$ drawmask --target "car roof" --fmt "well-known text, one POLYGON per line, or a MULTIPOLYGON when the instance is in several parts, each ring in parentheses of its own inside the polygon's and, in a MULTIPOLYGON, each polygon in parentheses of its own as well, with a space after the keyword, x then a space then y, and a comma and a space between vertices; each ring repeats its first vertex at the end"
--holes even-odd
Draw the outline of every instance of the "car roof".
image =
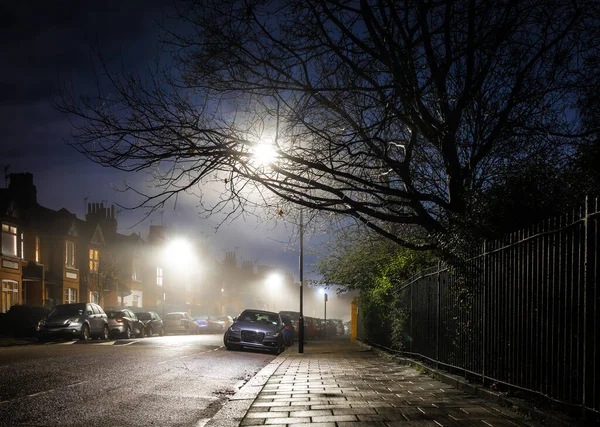
POLYGON ((245 309, 241 311, 243 312, 247 312, 248 311, 261 313, 265 314, 278 315, 280 314, 276 312, 266 311, 268 310, 254 309, 245 309))

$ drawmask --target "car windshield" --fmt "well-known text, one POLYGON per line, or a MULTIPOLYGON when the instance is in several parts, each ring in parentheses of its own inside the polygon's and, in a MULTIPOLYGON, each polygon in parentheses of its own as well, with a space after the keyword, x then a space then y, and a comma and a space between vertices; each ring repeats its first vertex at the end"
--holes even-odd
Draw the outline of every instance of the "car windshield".
POLYGON ((83 315, 85 308, 85 304, 67 304, 65 305, 61 305, 57 306, 49 313, 49 317, 75 316, 83 315))
POLYGON ((151 320, 151 314, 149 313, 137 313, 137 316, 139 320, 151 320))
POLYGON ((125 317, 125 313, 121 311, 107 311, 106 313, 108 318, 112 319, 121 317, 125 317))
POLYGON ((183 318, 183 316, 182 314, 178 314, 172 313, 174 314, 167 314, 165 318, 167 320, 179 320, 183 318))
POLYGON ((274 314, 267 313, 254 311, 245 311, 239 316, 239 320, 243 321, 252 322, 270 323, 271 324, 277 325, 278 321, 278 316, 274 314))

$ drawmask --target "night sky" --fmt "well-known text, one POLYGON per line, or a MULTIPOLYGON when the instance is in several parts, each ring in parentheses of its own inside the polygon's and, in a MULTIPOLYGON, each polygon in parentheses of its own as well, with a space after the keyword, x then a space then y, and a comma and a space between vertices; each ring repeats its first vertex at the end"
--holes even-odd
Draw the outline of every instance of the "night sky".
MULTIPOLYGON (((142 72, 153 60, 158 50, 158 20, 169 26, 176 24, 163 18, 172 12, 172 0, 88 2, 77 0, 4 2, 0 3, 0 56, 2 63, 0 70, 0 139, 0 167, 9 166, 8 173, 32 172, 38 192, 38 203, 57 210, 63 207, 83 218, 85 200, 130 206, 135 202, 131 193, 123 193, 114 189, 124 187, 125 182, 143 190, 147 184, 145 175, 126 174, 94 164, 65 143, 71 129, 68 118, 54 109, 52 99, 58 95, 59 83, 72 83, 79 92, 93 91, 95 82, 92 46, 99 45, 104 56, 120 63, 128 70, 142 72)), ((295 273, 298 281, 298 246, 292 235, 292 227, 281 224, 262 224, 251 218, 224 225, 215 234, 215 227, 221 218, 200 219, 194 206, 196 200, 180 198, 176 207, 166 206, 162 215, 165 224, 178 232, 207 239, 215 258, 223 260, 225 251, 236 251, 239 259, 285 268, 295 273)), ((146 238, 150 224, 161 224, 161 214, 157 213, 136 226, 144 216, 144 210, 128 211, 119 212, 119 232, 126 234, 139 231, 146 238)), ((305 264, 306 277, 311 277, 313 257, 307 256, 305 264)))

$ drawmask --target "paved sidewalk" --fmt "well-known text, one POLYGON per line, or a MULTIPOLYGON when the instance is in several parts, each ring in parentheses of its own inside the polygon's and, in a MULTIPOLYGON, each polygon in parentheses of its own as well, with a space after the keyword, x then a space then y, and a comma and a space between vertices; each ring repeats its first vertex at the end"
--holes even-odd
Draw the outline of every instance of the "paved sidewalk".
POLYGON ((297 346, 293 346, 267 366, 252 380, 208 423, 207 427, 244 426, 268 425, 272 427, 279 426, 347 427, 446 426, 539 426, 536 422, 488 401, 465 393, 406 366, 386 361, 367 348, 339 339, 338 340, 308 342, 304 348, 304 354, 299 354, 297 346))

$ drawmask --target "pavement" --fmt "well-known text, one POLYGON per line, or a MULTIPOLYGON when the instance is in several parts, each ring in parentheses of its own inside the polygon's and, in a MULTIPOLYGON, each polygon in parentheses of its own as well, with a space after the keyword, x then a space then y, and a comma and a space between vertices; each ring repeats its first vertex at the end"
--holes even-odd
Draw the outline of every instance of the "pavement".
POLYGON ((240 426, 299 427, 306 426, 321 427, 480 426, 513 426, 576 425, 547 419, 537 420, 528 415, 515 411, 518 407, 511 404, 511 410, 501 404, 507 404, 492 393, 488 395, 479 395, 461 390, 455 377, 437 375, 435 380, 422 369, 417 369, 382 356, 368 346, 350 342, 346 336, 333 339, 305 343, 303 354, 298 353, 297 345, 290 347, 245 384, 212 419, 200 423, 197 427, 236 427, 240 426))

